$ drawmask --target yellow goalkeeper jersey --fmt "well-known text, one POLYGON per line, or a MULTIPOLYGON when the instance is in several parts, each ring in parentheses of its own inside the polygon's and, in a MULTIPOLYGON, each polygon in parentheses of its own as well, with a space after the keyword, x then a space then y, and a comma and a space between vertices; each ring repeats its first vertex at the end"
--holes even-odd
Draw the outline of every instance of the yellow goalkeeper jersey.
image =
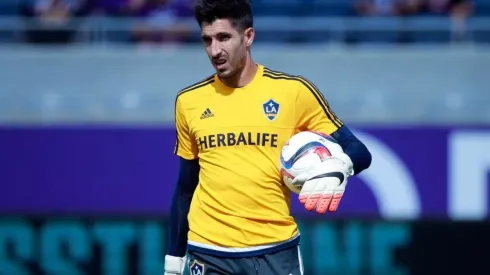
POLYGON ((304 78, 270 70, 258 64, 258 70, 252 82, 241 88, 231 88, 222 83, 218 77, 214 75, 181 91, 176 98, 176 118, 177 140, 174 153, 185 159, 199 159, 200 168, 199 183, 194 193, 188 217, 189 224, 188 249, 216 255, 245 257, 280 249, 299 244, 299 232, 294 219, 290 214, 290 192, 282 182, 279 171, 280 151, 285 142, 295 133, 306 130, 318 131, 331 134, 343 124, 330 109, 327 102, 318 90, 311 82, 304 78))

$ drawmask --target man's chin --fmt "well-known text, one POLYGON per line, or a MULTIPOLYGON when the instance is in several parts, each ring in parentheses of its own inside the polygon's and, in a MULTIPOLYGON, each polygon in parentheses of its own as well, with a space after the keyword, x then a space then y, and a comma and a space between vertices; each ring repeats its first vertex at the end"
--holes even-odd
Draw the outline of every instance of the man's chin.
POLYGON ((228 78, 232 76, 232 71, 228 69, 223 69, 225 70, 217 70, 216 72, 219 78, 224 79, 228 78))

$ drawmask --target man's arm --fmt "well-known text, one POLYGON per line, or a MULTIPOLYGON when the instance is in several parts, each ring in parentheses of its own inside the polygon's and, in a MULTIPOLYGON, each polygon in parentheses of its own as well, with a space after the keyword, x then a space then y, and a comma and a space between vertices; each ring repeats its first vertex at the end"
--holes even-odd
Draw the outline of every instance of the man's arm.
POLYGON ((343 122, 331 109, 327 101, 322 94, 313 83, 302 77, 298 77, 299 81, 299 89, 296 101, 298 105, 303 107, 298 109, 298 117, 300 130, 318 131, 332 136, 339 144, 343 149, 346 156, 341 159, 354 169, 354 174, 358 174, 369 167, 371 163, 371 154, 365 145, 345 126, 343 122))
POLYGON ((296 176, 293 183, 302 185, 301 191, 298 198, 308 211, 316 210, 318 213, 335 212, 343 196, 347 182, 347 178, 353 175, 358 174, 369 167, 371 163, 371 154, 363 143, 358 139, 354 135, 335 114, 330 108, 322 93, 317 89, 313 83, 301 77, 298 77, 299 82, 298 93, 296 101, 297 106, 298 128, 302 131, 315 131, 327 134, 333 137, 339 144, 342 148, 344 152, 326 160, 313 167, 311 171, 296 176))
POLYGON ((187 160, 183 158, 180 158, 180 163, 179 174, 176 187, 173 196, 171 206, 170 226, 169 239, 167 254, 168 255, 179 257, 184 257, 186 253, 187 240, 187 236, 189 228, 187 218, 193 194, 199 182, 199 165, 198 160, 187 160))
POLYGON ((184 269, 186 259, 185 254, 186 254, 187 236, 189 226, 187 218, 193 194, 198 183, 199 172, 198 153, 197 145, 189 127, 186 117, 186 109, 181 97, 181 92, 177 97, 175 111, 176 133, 176 141, 174 153, 180 157, 180 163, 179 174, 172 201, 171 210, 169 239, 168 244, 168 253, 165 257, 165 275, 174 274, 182 274, 184 269))
POLYGON ((363 142, 362 142, 351 132, 349 128, 343 125, 330 135, 339 143, 339 144, 343 149, 346 155, 348 155, 353 165, 354 175, 358 174, 369 167, 372 161, 372 157, 371 154, 363 142))

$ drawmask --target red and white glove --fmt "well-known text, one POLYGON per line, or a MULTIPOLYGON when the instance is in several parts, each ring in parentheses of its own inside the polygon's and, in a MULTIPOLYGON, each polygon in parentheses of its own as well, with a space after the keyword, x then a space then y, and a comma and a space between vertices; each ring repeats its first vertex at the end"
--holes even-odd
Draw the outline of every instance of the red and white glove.
POLYGON ((317 213, 323 214, 327 212, 335 212, 336 211, 345 191, 348 178, 354 174, 352 160, 345 154, 338 156, 329 158, 314 167, 309 171, 294 177, 293 184, 302 186, 299 196, 300 201, 308 211, 316 210, 317 213))

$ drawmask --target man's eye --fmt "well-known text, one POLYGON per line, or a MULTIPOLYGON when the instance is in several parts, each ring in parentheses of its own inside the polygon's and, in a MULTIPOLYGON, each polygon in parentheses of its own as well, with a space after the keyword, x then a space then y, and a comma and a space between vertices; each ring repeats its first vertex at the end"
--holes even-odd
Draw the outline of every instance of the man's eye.
POLYGON ((231 36, 226 35, 222 35, 220 36, 219 37, 220 42, 221 41, 225 41, 231 38, 229 37, 231 36))

